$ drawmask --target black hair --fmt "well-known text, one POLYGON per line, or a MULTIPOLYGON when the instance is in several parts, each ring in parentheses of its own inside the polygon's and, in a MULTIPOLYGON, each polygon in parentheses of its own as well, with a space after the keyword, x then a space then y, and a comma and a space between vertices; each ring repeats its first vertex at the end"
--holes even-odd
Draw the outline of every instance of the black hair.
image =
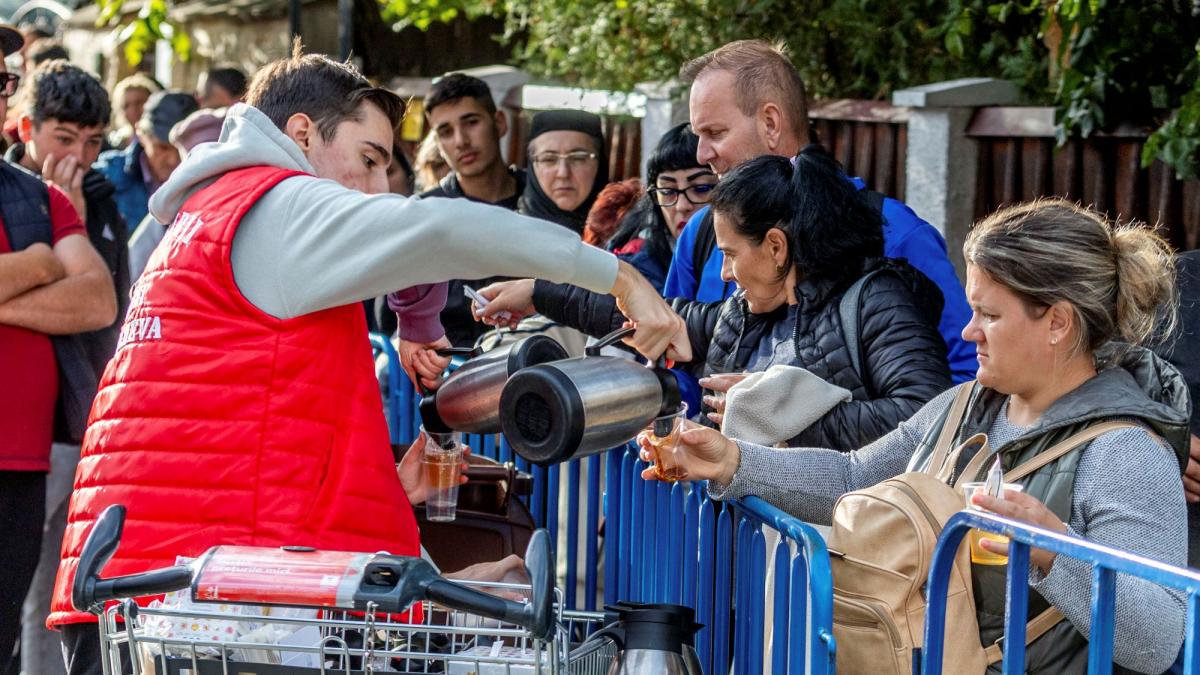
POLYGON ((70 54, 62 43, 55 41, 42 39, 37 41, 29 51, 27 58, 32 67, 35 68, 46 62, 54 60, 70 60, 70 54))
POLYGON ((206 87, 218 86, 226 91, 235 99, 240 99, 245 96, 248 83, 246 75, 239 69, 230 67, 210 69, 206 74, 206 87))
POLYGON ((314 121, 323 140, 329 142, 334 138, 338 125, 345 121, 362 121, 364 113, 361 104, 370 101, 384 113, 393 129, 397 129, 404 116, 405 105, 401 98, 387 89, 373 86, 352 64, 337 62, 323 55, 303 54, 302 45, 297 38, 291 57, 274 61, 258 71, 247 93, 246 102, 262 112, 281 130, 285 129, 288 120, 293 114, 304 113, 314 121))
POLYGON ((106 126, 110 120, 111 108, 108 93, 96 77, 64 60, 53 60, 45 63, 35 70, 30 81, 26 109, 33 122, 38 125, 49 119, 78 124, 83 127, 106 126))
MULTIPOLYGON (((643 246, 650 256, 661 263, 665 269, 670 266, 673 250, 673 240, 670 226, 666 221, 661 210, 649 194, 645 194, 621 221, 616 232, 609 240, 608 247, 613 250, 621 247, 644 231, 648 231, 643 246)), ((703 167, 697 160, 698 139, 686 122, 669 129, 661 138, 647 161, 648 187, 654 187, 658 176, 663 172, 703 167)), ((681 194, 680 199, 687 198, 681 194)))
POLYGON ((485 109, 488 114, 494 114, 497 109, 490 88, 483 80, 461 73, 452 73, 440 79, 432 86, 424 100, 424 109, 427 116, 437 107, 446 103, 451 103, 467 97, 474 99, 485 109))
POLYGON ((820 145, 809 145, 792 160, 777 156, 761 156, 739 166, 723 177, 712 195, 713 211, 732 217, 738 233, 757 244, 761 243, 770 229, 777 228, 786 234, 791 259, 803 277, 842 280, 858 277, 867 258, 883 256, 883 222, 881 214, 871 207, 837 162, 820 145))

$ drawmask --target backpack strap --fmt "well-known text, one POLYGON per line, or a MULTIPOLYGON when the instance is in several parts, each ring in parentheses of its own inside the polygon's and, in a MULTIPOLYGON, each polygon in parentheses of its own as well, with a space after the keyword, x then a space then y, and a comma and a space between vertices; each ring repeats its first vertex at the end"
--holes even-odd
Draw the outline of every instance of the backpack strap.
MULTIPOLYGON (((1030 644, 1047 633, 1052 628, 1065 618, 1061 611, 1051 606, 1028 622, 1026 628, 1026 645, 1030 644)), ((989 665, 1002 661, 1003 657, 1002 644, 1005 638, 1003 636, 993 644, 984 648, 985 656, 989 665)))
POLYGON ((864 289, 868 282, 881 271, 877 269, 857 279, 846 291, 841 297, 838 307, 839 317, 846 346, 853 369, 858 376, 865 389, 870 390, 867 374, 864 369, 860 331, 861 331, 861 300, 864 289))
MULTIPOLYGON (((1010 471, 1004 477, 1005 482, 1015 482, 1027 476, 1080 446, 1108 432, 1127 428, 1145 430, 1143 426, 1130 422, 1109 421, 1091 426, 1067 438, 1010 471)), ((1156 435, 1146 430, 1153 438, 1159 439, 1156 435)))
POLYGON ((954 397, 933 450, 933 454, 927 470, 928 473, 935 474, 940 472, 949 454, 951 444, 964 417, 974 388, 974 382, 960 386, 954 397))
POLYGON ((709 208, 697 224, 698 229, 694 243, 692 258, 693 274, 697 291, 699 289, 705 264, 716 247, 712 209, 709 208))
POLYGON ((957 490, 967 475, 976 475, 984 460, 992 454, 989 437, 983 433, 977 433, 959 445, 949 456, 937 477, 943 482, 950 484, 953 478, 962 452, 971 447, 980 446, 977 450, 952 486, 957 490))

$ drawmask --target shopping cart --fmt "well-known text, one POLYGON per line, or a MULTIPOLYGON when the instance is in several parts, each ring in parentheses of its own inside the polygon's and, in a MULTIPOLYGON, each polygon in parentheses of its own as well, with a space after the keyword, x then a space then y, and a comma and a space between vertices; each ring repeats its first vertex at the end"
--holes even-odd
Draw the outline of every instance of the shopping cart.
POLYGON ((98 615, 103 672, 163 675, 283 675, 403 673, 462 675, 604 674, 617 649, 613 642, 586 639, 604 623, 604 614, 564 611, 560 593, 553 585, 554 564, 547 532, 535 531, 524 561, 531 584, 449 582, 424 559, 378 554, 328 552, 302 547, 273 548, 217 546, 188 564, 123 577, 101 578, 100 573, 119 545, 125 514, 123 506, 111 506, 99 517, 83 549, 72 592, 74 607, 98 615), (132 599, 164 592, 183 603, 140 608, 132 599))

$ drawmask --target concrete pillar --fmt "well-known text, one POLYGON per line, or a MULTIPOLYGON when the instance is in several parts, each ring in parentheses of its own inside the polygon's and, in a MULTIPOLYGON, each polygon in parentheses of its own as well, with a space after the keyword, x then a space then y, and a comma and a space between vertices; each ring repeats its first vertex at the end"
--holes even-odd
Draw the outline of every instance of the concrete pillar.
POLYGON ((521 110, 521 90, 532 78, 528 72, 504 65, 491 65, 463 70, 462 72, 482 80, 488 84, 497 107, 505 112, 508 117, 509 131, 501 140, 501 148, 507 162, 512 160, 507 155, 513 130, 519 122, 518 117, 521 110))
POLYGON ((945 237, 949 253, 961 277, 965 274, 959 252, 973 219, 978 171, 978 151, 976 142, 966 136, 966 130, 976 107, 1015 104, 1019 98, 1017 88, 1011 82, 989 78, 965 78, 899 90, 893 93, 892 104, 912 108, 908 123, 906 167, 906 202, 917 214, 937 228, 945 237))
POLYGON ((688 120, 688 108, 687 89, 674 79, 666 82, 646 82, 635 85, 635 91, 646 97, 645 114, 641 123, 641 155, 642 161, 641 174, 644 180, 646 173, 646 164, 660 138, 672 127, 688 120))

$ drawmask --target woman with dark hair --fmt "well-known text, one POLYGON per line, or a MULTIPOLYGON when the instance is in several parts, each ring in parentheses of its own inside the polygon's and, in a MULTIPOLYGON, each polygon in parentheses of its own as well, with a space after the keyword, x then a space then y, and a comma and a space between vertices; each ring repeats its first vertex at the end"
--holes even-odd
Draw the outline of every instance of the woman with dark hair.
POLYGON ((601 189, 608 184, 608 161, 600 116, 575 109, 537 112, 532 118, 527 153, 530 170, 525 190, 518 202, 518 213, 558 223, 582 235, 587 215, 601 189))
POLYGON ((611 237, 606 237, 606 248, 629 262, 661 291, 678 235, 696 210, 708 202, 718 179, 709 167, 698 164, 696 159, 698 139, 683 123, 672 128, 661 137, 647 164, 647 176, 650 187, 642 193, 639 183, 634 189, 627 185, 629 181, 608 186, 602 193, 589 217, 589 224, 620 206, 623 197, 625 209, 611 237), (611 203, 607 197, 612 192, 611 203))
MULTIPOLYGON (((818 146, 809 146, 794 161, 774 156, 759 157, 730 172, 712 193, 716 239, 726 257, 723 276, 741 287, 730 299, 713 304, 674 300, 674 309, 685 319, 694 360, 682 366, 699 375, 766 370, 773 365, 798 366, 828 384, 848 390, 851 400, 838 403, 791 438, 794 442, 850 450, 884 434, 951 385, 944 344, 936 328, 941 309, 941 294, 931 282, 904 262, 882 259, 882 220, 841 172, 837 163, 818 146), (842 297, 864 276, 856 316, 860 321, 857 344, 847 344, 840 309, 842 297), (858 368, 850 353, 852 349, 862 356, 858 368)), ((505 310, 517 317, 536 311, 595 336, 605 333, 624 322, 614 303, 573 287, 523 280, 490 286, 482 293, 492 301, 482 313, 488 317, 505 310)))

